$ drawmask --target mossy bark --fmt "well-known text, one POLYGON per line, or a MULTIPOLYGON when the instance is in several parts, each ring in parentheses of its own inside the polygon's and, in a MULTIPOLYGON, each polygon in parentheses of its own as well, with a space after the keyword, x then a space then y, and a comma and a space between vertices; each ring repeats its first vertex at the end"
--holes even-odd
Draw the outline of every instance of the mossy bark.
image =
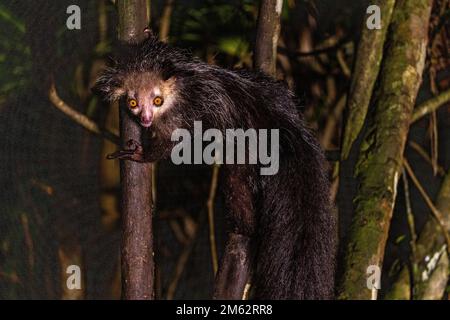
POLYGON ((359 183, 358 190, 354 200, 354 212, 344 259, 344 269, 338 291, 340 299, 370 299, 373 291, 367 288, 367 277, 366 273, 368 266, 373 265, 381 267, 392 214, 396 196, 397 185, 401 170, 403 153, 413 109, 420 84, 425 60, 428 37, 428 29, 432 0, 397 0, 394 9, 388 39, 388 44, 382 64, 378 81, 379 85, 372 99, 374 110, 372 117, 368 121, 368 128, 365 133, 355 169, 355 175, 359 183))
MULTIPOLYGON (((445 290, 449 275, 449 262, 445 239, 443 235, 442 230, 436 220, 430 217, 423 229, 416 244, 417 248, 417 253, 418 269, 414 276, 415 281, 414 286, 415 288, 413 296, 414 299, 441 299, 445 290)), ((447 232, 450 232, 450 170, 446 175, 439 191, 436 202, 436 207, 442 214, 447 232)), ((409 269, 405 266, 401 271, 396 281, 386 296, 387 299, 411 299, 411 289, 409 269)))
MULTIPOLYGON (((363 129, 376 81, 378 77, 383 56, 386 37, 392 16, 395 0, 377 0, 372 3, 380 7, 381 29, 375 29, 371 30, 366 27, 368 15, 364 17, 362 25, 362 30, 354 63, 351 83, 345 113, 345 122, 344 131, 342 137, 340 156, 341 160, 338 164, 339 180, 339 185, 337 197, 337 201, 339 210, 339 242, 345 244, 353 213, 353 205, 352 200, 356 193, 357 189, 357 183, 354 177, 354 171, 358 156, 358 151, 363 134, 363 129)), ((341 260, 344 253, 344 247, 339 247, 339 266, 341 266, 341 260)))
POLYGON ((381 14, 381 29, 377 29, 371 30, 366 27, 366 21, 364 21, 363 29, 359 43, 357 52, 349 94, 349 98, 347 104, 348 112, 342 144, 341 153, 342 160, 348 157, 352 145, 362 129, 370 102, 375 83, 378 76, 383 54, 383 49, 395 2, 395 0, 378 0, 371 3, 379 6, 381 14))

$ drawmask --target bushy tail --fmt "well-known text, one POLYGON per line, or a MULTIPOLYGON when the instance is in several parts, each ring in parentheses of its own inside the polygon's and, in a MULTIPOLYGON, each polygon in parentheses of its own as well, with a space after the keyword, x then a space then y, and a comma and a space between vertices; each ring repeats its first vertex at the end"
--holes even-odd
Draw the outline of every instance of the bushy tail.
POLYGON ((256 259, 256 271, 253 279, 254 287, 254 295, 256 299, 333 299, 334 283, 335 259, 336 223, 330 200, 330 186, 327 176, 325 159, 320 149, 308 133, 302 132, 303 138, 295 148, 294 154, 286 155, 280 154, 280 168, 277 175, 263 177, 263 193, 262 206, 258 229, 258 253, 256 259))

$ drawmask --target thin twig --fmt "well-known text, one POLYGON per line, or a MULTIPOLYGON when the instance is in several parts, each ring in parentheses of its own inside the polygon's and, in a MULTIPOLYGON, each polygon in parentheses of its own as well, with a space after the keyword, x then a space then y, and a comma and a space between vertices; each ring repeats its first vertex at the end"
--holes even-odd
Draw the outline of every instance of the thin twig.
POLYGON ((314 56, 322 54, 331 53, 338 50, 340 48, 346 46, 349 42, 349 38, 347 37, 340 40, 336 43, 335 44, 328 47, 321 48, 307 52, 293 51, 289 51, 286 47, 282 46, 279 46, 278 49, 280 54, 287 55, 292 58, 301 57, 305 57, 314 56))
POLYGON ((323 131, 324 132, 321 139, 322 145, 324 149, 328 149, 331 146, 332 142, 333 135, 336 131, 336 127, 338 123, 342 116, 343 111, 346 105, 346 96, 344 93, 339 99, 333 109, 327 120, 325 127, 323 131))
POLYGON ((211 182, 209 196, 207 202, 208 217, 210 246, 212 263, 213 267, 214 275, 217 273, 218 267, 218 263, 217 250, 215 236, 214 212, 214 205, 216 194, 217 187, 218 183, 218 177, 219 173, 220 165, 214 163, 211 182))
POLYGON ((34 273, 33 272, 34 266, 34 249, 33 238, 30 231, 29 223, 27 215, 23 212, 20 216, 21 222, 24 232, 24 238, 26 246, 28 250, 28 261, 30 274, 34 273))
POLYGON ((74 121, 89 131, 95 134, 99 135, 113 143, 117 145, 121 144, 118 136, 109 130, 100 128, 96 123, 85 115, 77 111, 61 99, 58 94, 55 85, 53 81, 49 90, 48 96, 50 100, 55 107, 66 115, 74 121))
POLYGON ((414 217, 411 204, 408 179, 405 169, 403 167, 402 174, 405 200, 407 219, 411 238, 410 242, 411 252, 411 258, 412 262, 414 279, 418 268, 417 263, 418 259, 416 243, 417 241, 417 235, 415 229, 415 224, 414 217))
POLYGON ((342 50, 340 49, 338 49, 336 54, 337 60, 341 68, 344 75, 348 78, 352 77, 351 76, 351 70, 346 61, 345 60, 344 54, 342 50))
MULTIPOLYGON (((200 212, 200 217, 195 225, 191 234, 185 244, 184 248, 177 261, 174 273, 167 290, 166 298, 170 300, 174 298, 179 281, 187 263, 189 257, 192 251, 195 240, 197 238, 198 230, 202 227, 204 219, 204 212, 200 212)), ((215 240, 214 223, 214 213, 213 209, 218 183, 218 178, 220 165, 215 164, 213 167, 209 196, 206 205, 207 209, 209 226, 211 251, 214 274, 216 274, 218 267, 217 252, 215 240)))
POLYGON ((331 196, 332 201, 334 202, 336 201, 336 197, 338 192, 339 184, 339 176, 336 176, 332 181, 330 190, 331 196))
POLYGON ((437 171, 438 155, 438 148, 439 150, 438 141, 438 131, 437 127, 438 123, 437 119, 436 112, 434 109, 431 113, 430 122, 430 130, 431 152, 431 157, 432 163, 433 175, 436 175, 437 171))
POLYGON ((418 180, 408 162, 406 158, 404 158, 403 161, 404 166, 416 187, 419 191, 427 204, 440 227, 441 228, 447 244, 447 250, 450 250, 450 238, 445 225, 445 220, 442 214, 435 206, 418 180))
MULTIPOLYGON (((409 141, 409 146, 413 149, 426 161, 431 165, 432 165, 432 161, 430 157, 424 149, 417 143, 413 141, 409 141)), ((437 169, 437 173, 442 176, 445 175, 445 171, 442 166, 441 167, 438 163, 437 169)))
POLYGON ((413 123, 420 119, 424 116, 430 113, 435 110, 436 110, 443 105, 448 102, 450 102, 450 89, 449 89, 430 99, 426 101, 417 107, 414 110, 412 118, 411 123, 413 123))
POLYGON ((161 17, 159 31, 159 37, 161 41, 167 42, 170 29, 171 18, 175 0, 166 0, 164 6, 163 12, 161 17))
POLYGON ((177 241, 183 245, 185 245, 189 243, 189 239, 187 235, 185 235, 180 225, 177 220, 171 219, 170 221, 169 219, 169 224, 174 234, 177 241))
POLYGON ((183 250, 177 260, 174 273, 168 287, 166 295, 166 300, 171 300, 174 298, 179 281, 183 273, 189 257, 192 251, 196 239, 199 231, 202 227, 204 222, 204 211, 203 209, 197 222, 192 224, 192 231, 188 235, 187 241, 184 246, 183 250))
POLYGON ((178 259, 175 272, 173 279, 169 285, 167 293, 167 300, 173 300, 179 280, 180 279, 191 252, 193 247, 193 241, 187 245, 178 259))

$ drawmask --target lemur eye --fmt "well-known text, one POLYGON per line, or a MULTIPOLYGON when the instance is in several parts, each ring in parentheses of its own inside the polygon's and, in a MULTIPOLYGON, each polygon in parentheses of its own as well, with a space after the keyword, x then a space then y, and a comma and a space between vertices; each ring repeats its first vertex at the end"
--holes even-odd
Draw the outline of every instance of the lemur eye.
POLYGON ((164 102, 162 97, 157 96, 157 97, 154 98, 153 103, 154 105, 159 107, 160 106, 164 103, 162 102, 164 102))
POLYGON ((134 99, 130 99, 128 102, 129 107, 132 108, 136 108, 138 104, 136 100, 134 99))

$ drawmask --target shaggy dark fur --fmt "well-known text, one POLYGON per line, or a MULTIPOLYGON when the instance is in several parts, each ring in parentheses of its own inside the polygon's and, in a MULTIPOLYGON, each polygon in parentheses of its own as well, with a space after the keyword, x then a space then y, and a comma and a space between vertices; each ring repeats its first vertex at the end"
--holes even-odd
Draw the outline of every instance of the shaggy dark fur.
POLYGON ((280 129, 280 166, 278 174, 271 176, 261 176, 257 165, 240 166, 234 165, 227 166, 225 171, 227 186, 225 191, 234 233, 250 237, 253 244, 256 270, 253 279, 254 297, 264 299, 328 299, 333 297, 335 245, 335 219, 331 211, 329 184, 324 156, 316 140, 306 127, 299 112, 294 95, 285 85, 260 72, 248 71, 231 71, 204 63, 184 52, 150 37, 144 44, 127 46, 110 67, 98 80, 97 87, 111 100, 127 94, 123 89, 124 81, 129 77, 139 78, 140 74, 148 72, 165 81, 174 80, 175 101, 170 110, 152 124, 148 131, 149 146, 144 148, 144 161, 152 161, 162 158, 167 158, 173 145, 170 141, 171 132, 176 128, 191 128, 194 120, 202 120, 204 130, 211 127, 223 130, 227 128, 280 129))

